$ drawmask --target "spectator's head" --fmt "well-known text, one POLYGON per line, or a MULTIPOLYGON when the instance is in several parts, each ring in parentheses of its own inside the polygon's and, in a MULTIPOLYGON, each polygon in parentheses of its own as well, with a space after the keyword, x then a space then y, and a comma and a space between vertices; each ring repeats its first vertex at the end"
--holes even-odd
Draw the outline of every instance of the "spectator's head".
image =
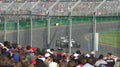
POLYGON ((95 57, 95 52, 93 50, 90 54, 90 57, 95 57))
POLYGON ((27 45, 26 49, 29 50, 31 47, 32 46, 27 45))
POLYGON ((92 58, 88 58, 87 62, 92 65, 94 65, 94 60, 92 58))
POLYGON ((12 46, 14 49, 18 48, 18 44, 17 43, 13 43, 12 46))
POLYGON ((71 60, 68 62, 68 67, 76 67, 76 65, 75 61, 71 60))
POLYGON ((102 55, 103 54, 99 55, 98 59, 103 59, 105 57, 102 55))
POLYGON ((85 57, 88 58, 91 56, 88 54, 86 54, 85 57))
POLYGON ((82 64, 82 60, 84 57, 84 55, 82 55, 78 58, 78 62, 76 63, 81 64, 82 64))
POLYGON ((49 50, 54 51, 54 49, 52 48, 49 50))
POLYGON ((59 67, 68 67, 66 63, 61 63, 60 62, 59 67))
POLYGON ((76 54, 73 54, 73 59, 75 59, 75 60, 79 58, 80 55, 78 53, 74 53, 76 54))
POLYGON ((90 54, 95 55, 95 52, 93 51, 92 50, 90 54))
POLYGON ((79 50, 76 51, 77 54, 81 54, 81 51, 79 50))
POLYGON ((53 60, 50 54, 51 53, 46 53, 45 56, 45 62, 49 63, 53 60))
POLYGON ((112 53, 107 53, 107 58, 110 58, 108 59, 113 58, 112 55, 112 53))
POLYGON ((54 50, 52 47, 50 50, 51 52, 49 53, 53 54, 54 50))
POLYGON ((46 53, 45 56, 46 58, 51 56, 50 53, 46 53))
POLYGON ((106 54, 109 56, 110 56, 113 54, 111 53, 106 54))
POLYGON ((61 52, 57 51, 59 52, 56 52, 57 57, 58 56, 61 55, 61 52))
POLYGON ((83 64, 87 63, 87 58, 82 58, 81 60, 81 64, 85 65, 83 64))
POLYGON ((8 47, 10 44, 10 42, 6 41, 4 42, 4 46, 8 47))

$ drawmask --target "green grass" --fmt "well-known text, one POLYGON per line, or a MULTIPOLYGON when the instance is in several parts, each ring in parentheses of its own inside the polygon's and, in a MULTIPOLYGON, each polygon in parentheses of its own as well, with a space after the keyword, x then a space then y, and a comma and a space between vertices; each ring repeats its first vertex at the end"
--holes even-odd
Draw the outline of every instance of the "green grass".
POLYGON ((100 43, 101 43, 113 46, 118 47, 120 47, 120 30, 116 30, 118 31, 114 31, 102 34, 99 35, 99 39, 100 43))

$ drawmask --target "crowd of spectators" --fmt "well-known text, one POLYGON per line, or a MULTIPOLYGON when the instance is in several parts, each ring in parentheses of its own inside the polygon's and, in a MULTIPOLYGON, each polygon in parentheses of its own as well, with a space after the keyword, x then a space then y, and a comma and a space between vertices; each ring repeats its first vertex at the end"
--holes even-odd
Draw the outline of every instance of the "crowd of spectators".
MULTIPOLYGON (((102 0, 82 0, 85 1, 89 2, 94 1, 104 1, 102 0)), ((69 2, 74 1, 79 1, 77 0, 59 0, 61 1, 65 1, 69 2)), ((13 0, 1 0, 0 1, 8 2, 15 1, 13 0)), ((40 0, 43 1, 58 1, 56 0, 40 0)), ((39 0, 27 0, 28 1, 34 2, 39 0)), ((26 1, 26 0, 15 0, 16 1, 26 1)), ((114 1, 112 0, 107 0, 110 1, 114 1)))
MULTIPOLYGON (((7 9, 7 13, 10 14, 17 14, 17 10, 20 6, 21 8, 19 11, 19 13, 24 14, 29 14, 30 12, 30 8, 35 5, 36 5, 32 11, 33 14, 42 15, 46 15, 46 11, 57 1, 55 0, 39 0, 41 1, 37 0, 0 0, 0 13, 4 13, 5 8, 7 8, 10 3, 10 7, 7 9), (21 6, 22 4, 23 6, 22 8, 21 6), (11 2, 16 1, 13 3, 11 2), (38 2, 40 3, 37 3, 38 2)), ((76 6, 76 9, 75 7, 72 14, 76 16, 80 15, 79 14, 83 16, 92 15, 95 8, 95 7, 99 5, 103 0, 82 0, 82 2, 76 6)), ((60 16, 58 15, 62 16, 60 15, 64 16, 68 15, 68 12, 69 8, 73 6, 78 0, 60 0, 60 3, 56 4, 55 7, 54 6, 50 13, 52 15, 56 15, 60 16)), ((97 15, 109 15, 107 16, 118 13, 120 9, 119 7, 120 3, 119 5, 120 1, 118 0, 107 0, 103 6, 100 6, 102 7, 98 10, 97 15)))
MULTIPOLYGON (((21 2, 27 1, 30 2, 35 2, 39 0, 15 0, 16 1, 21 2)), ((40 0, 41 1, 48 2, 49 1, 54 2, 58 0, 40 0)), ((64 2, 65 1, 69 2, 74 1, 79 1, 77 0, 59 0, 64 2)), ((0 0, 1 1, 6 2, 10 2, 15 1, 13 0, 0 0)))
POLYGON ((99 55, 99 57, 95 57, 95 52, 93 51, 89 54, 82 54, 80 50, 78 50, 74 53, 71 55, 70 55, 67 53, 63 51, 61 52, 60 50, 56 50, 56 52, 53 48, 49 49, 45 49, 41 50, 39 48, 27 46, 27 45, 22 46, 22 47, 15 43, 11 45, 10 42, 6 41, 4 43, 0 43, 0 67, 114 67, 115 63, 119 58, 113 55, 111 54, 113 53, 108 53, 106 57, 105 58, 103 54, 99 55))

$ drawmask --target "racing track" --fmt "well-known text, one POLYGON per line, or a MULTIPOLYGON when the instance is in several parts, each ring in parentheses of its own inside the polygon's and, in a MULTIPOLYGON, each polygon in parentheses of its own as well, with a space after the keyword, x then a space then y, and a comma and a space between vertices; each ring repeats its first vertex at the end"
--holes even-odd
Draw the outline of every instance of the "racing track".
MULTIPOLYGON (((69 26, 59 26, 55 27, 51 27, 51 38, 50 45, 47 45, 47 28, 42 28, 34 29, 33 32, 33 46, 41 48, 45 48, 48 47, 56 49, 57 47, 55 46, 56 42, 56 40, 57 40, 61 39, 59 38, 65 36, 69 36, 69 26)), ((89 43, 85 38, 86 35, 93 32, 93 24, 89 24, 91 23, 87 24, 79 24, 73 25, 72 30, 72 38, 76 41, 78 41, 81 46, 80 49, 82 53, 88 53, 89 51, 88 45, 89 43)), ((120 27, 120 22, 107 22, 103 23, 103 22, 101 23, 97 23, 97 31, 98 33, 102 33, 117 29, 119 29, 120 27)), ((120 56, 120 48, 118 48, 112 47, 107 45, 99 44, 99 52, 96 54, 102 54, 106 55, 107 52, 112 52, 114 54, 118 56, 120 56)), ((20 45, 25 45, 25 44, 29 45, 30 43, 30 30, 26 30, 24 31, 20 31, 20 45)), ((7 33, 7 40, 13 43, 16 42, 17 42, 17 32, 15 32, 7 31, 8 35, 7 33)), ((72 48, 72 52, 74 52, 78 49, 80 48, 72 48)))

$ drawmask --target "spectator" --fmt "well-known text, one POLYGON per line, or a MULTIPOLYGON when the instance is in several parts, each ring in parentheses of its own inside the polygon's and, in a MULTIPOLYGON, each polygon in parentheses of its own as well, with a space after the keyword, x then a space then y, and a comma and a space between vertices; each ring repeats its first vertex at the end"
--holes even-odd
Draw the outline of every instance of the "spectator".
POLYGON ((61 63, 60 62, 59 67, 68 67, 67 64, 68 63, 61 63))
POLYGON ((92 58, 88 58, 87 61, 88 62, 84 64, 83 67, 94 67, 93 60, 92 58))
POLYGON ((112 53, 108 53, 107 56, 107 58, 105 60, 108 64, 109 67, 114 67, 115 63, 115 61, 113 57, 112 58, 112 53))
POLYGON ((36 67, 47 67, 43 61, 41 59, 37 58, 36 61, 36 67))
POLYGON ((68 62, 68 67, 76 67, 76 65, 75 61, 71 60, 68 62))
POLYGON ((49 67, 58 67, 58 65, 57 60, 58 62, 57 58, 54 57, 56 56, 50 56, 50 60, 49 67))
POLYGON ((20 56, 17 49, 16 48, 15 53, 13 56, 13 60, 16 62, 19 62, 20 60, 20 56))
POLYGON ((93 63, 94 65, 97 60, 97 58, 95 56, 95 52, 93 50, 90 54, 90 58, 93 59, 93 63))
POLYGON ((95 64, 95 66, 99 67, 101 63, 102 64, 107 64, 107 63, 103 58, 105 57, 102 55, 103 54, 99 55, 98 59, 95 64))
POLYGON ((53 53, 54 55, 54 49, 52 48, 50 50, 52 55, 53 53))
POLYGON ((89 53, 91 54, 82 55, 80 51, 81 50, 79 50, 72 54, 74 55, 69 55, 65 52, 60 52, 59 50, 55 52, 54 49, 49 49, 43 50, 43 52, 38 49, 39 48, 27 46, 23 48, 19 48, 19 46, 13 46, 10 48, 7 47, 8 42, 6 42, 8 41, 4 42, 4 44, 0 43, 0 67, 94 67, 94 65, 98 67, 104 66, 106 65, 110 67, 114 67, 115 62, 114 57, 112 54, 113 53, 108 53, 107 57, 106 57, 104 61, 103 57, 104 57, 103 55, 99 55, 98 59, 96 59, 95 55, 94 57, 95 53, 93 52, 89 53), (6 44, 5 46, 3 45, 6 44), (33 61, 33 65, 32 63, 33 61))
POLYGON ((82 67, 84 63, 85 64, 87 62, 86 57, 85 59, 84 55, 82 55, 78 58, 78 62, 76 63, 78 63, 76 67, 82 67))

